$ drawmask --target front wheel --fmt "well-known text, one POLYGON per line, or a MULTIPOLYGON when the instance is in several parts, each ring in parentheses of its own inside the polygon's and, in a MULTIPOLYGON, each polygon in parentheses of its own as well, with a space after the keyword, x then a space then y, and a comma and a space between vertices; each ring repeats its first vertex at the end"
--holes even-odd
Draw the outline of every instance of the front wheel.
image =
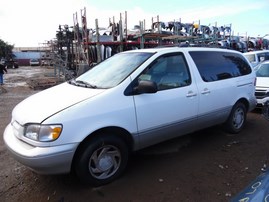
POLYGON ((225 127, 228 132, 235 134, 240 132, 243 128, 245 124, 246 120, 246 108, 244 104, 240 102, 239 102, 235 104, 232 110, 228 119, 225 124, 225 127))
POLYGON ((77 175, 82 182, 95 186, 100 186, 111 182, 121 175, 125 169, 128 161, 128 148, 125 142, 121 139, 110 134, 106 134, 108 135, 103 135, 95 138, 89 141, 83 145, 76 160, 75 169, 77 175))
POLYGON ((265 119, 269 121, 269 99, 263 103, 262 110, 262 114, 265 119))

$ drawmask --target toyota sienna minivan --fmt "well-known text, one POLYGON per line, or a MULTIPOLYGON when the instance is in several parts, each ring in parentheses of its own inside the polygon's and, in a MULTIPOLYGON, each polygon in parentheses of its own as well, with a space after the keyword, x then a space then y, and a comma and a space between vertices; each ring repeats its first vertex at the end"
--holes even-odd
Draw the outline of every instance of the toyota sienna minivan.
POLYGON ((4 141, 11 154, 20 162, 36 172, 42 174, 53 174, 68 173, 73 170, 80 180, 94 186, 99 186, 113 181, 125 170, 130 153, 155 144, 214 125, 223 125, 228 132, 239 133, 245 125, 247 112, 255 108, 256 104, 255 94, 255 74, 244 56, 239 52, 230 50, 209 48, 185 48, 173 47, 171 48, 160 48, 126 51, 112 56, 78 77, 40 92, 29 97, 20 103, 13 109, 11 122, 4 131, 4 141))

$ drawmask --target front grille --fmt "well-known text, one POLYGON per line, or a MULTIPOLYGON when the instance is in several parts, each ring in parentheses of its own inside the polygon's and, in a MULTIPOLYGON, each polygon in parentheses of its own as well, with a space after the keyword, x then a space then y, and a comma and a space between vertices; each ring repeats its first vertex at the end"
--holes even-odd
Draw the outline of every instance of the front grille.
POLYGON ((256 90, 255 93, 256 98, 258 99, 262 99, 269 96, 267 90, 256 90))

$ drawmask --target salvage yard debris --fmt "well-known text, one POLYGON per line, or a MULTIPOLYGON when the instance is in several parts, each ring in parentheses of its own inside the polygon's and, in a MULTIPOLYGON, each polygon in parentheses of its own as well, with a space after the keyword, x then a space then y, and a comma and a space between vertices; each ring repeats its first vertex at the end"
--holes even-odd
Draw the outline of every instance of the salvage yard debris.
POLYGON ((0 86, 0 95, 7 92, 7 91, 4 87, 0 86))
POLYGON ((48 77, 46 78, 38 78, 32 79, 34 78, 27 80, 26 84, 30 85, 28 86, 34 90, 43 90, 56 85, 62 82, 57 78, 53 77, 48 77))

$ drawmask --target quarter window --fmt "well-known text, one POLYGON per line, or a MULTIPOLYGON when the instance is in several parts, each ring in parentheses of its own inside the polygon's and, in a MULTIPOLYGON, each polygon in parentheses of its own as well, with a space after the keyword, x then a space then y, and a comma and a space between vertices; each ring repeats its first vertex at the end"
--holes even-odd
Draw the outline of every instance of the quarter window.
POLYGON ((244 75, 250 74, 252 70, 248 63, 246 61, 244 57, 239 54, 230 53, 226 52, 204 51, 190 51, 190 54, 195 63, 202 78, 205 82, 210 82, 215 81, 232 78, 244 75))

